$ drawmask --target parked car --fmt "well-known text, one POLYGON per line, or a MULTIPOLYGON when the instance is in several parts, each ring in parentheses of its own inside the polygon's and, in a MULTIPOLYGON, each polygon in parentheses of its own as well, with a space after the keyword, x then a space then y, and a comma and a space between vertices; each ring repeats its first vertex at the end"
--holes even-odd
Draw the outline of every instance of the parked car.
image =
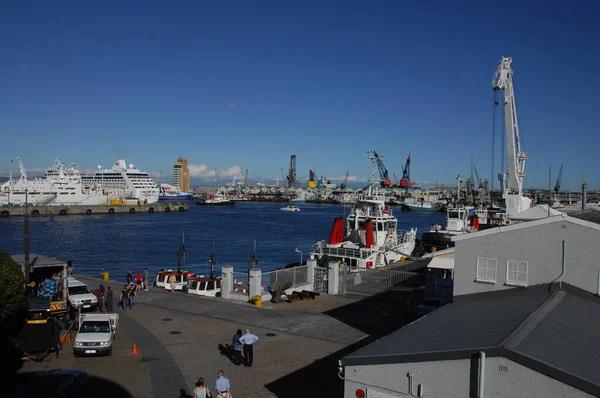
POLYGON ((450 302, 450 300, 446 298, 440 297, 434 297, 432 298, 428 298, 423 301, 423 303, 418 306, 416 312, 420 315, 424 315, 428 314, 437 309, 450 302))

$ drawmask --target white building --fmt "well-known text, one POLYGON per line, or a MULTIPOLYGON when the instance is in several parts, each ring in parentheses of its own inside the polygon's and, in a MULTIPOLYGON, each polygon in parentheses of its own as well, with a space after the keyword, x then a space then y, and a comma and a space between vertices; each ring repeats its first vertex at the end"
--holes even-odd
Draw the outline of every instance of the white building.
POLYGON ((549 283, 559 278, 563 281, 595 294, 599 293, 600 279, 600 225, 563 214, 556 216, 507 226, 494 228, 479 232, 461 235, 454 237, 455 249, 454 296, 520 287, 549 283))

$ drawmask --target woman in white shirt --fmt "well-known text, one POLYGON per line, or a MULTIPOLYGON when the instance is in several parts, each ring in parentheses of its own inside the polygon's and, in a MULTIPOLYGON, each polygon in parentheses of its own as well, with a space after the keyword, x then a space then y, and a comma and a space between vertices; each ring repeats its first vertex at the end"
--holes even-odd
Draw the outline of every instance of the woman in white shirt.
POLYGON ((192 394, 193 398, 210 398, 212 397, 208 388, 208 387, 204 386, 204 379, 200 377, 196 383, 195 384, 196 388, 194 389, 192 394))

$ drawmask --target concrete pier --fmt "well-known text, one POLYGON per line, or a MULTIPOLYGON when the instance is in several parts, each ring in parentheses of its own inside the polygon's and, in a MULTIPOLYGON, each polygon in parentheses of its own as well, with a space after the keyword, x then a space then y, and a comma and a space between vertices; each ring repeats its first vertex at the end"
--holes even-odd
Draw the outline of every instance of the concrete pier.
MULTIPOLYGON (((172 202, 174 203, 157 203, 142 205, 104 205, 82 206, 28 206, 28 211, 30 216, 44 216, 89 215, 108 215, 124 213, 132 214, 139 213, 157 213, 184 212, 189 210, 187 203, 172 202)), ((0 218, 16 216, 25 216, 26 206, 4 206, 0 208, 0 218)))

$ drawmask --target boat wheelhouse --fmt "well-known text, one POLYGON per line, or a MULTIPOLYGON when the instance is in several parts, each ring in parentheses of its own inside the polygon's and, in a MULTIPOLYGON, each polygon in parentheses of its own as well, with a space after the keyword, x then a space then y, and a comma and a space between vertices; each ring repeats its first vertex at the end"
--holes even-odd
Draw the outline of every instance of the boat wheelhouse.
POLYGON ((169 290, 171 289, 169 279, 171 275, 175 275, 176 281, 175 289, 173 290, 187 291, 189 279, 194 278, 196 272, 190 271, 181 271, 170 269, 162 270, 156 272, 156 279, 154 283, 154 286, 163 288, 169 290))
POLYGON ((222 278, 211 278, 203 276, 197 276, 199 277, 190 278, 188 281, 188 286, 187 293, 194 294, 203 296, 214 297, 221 297, 221 292, 222 278))

